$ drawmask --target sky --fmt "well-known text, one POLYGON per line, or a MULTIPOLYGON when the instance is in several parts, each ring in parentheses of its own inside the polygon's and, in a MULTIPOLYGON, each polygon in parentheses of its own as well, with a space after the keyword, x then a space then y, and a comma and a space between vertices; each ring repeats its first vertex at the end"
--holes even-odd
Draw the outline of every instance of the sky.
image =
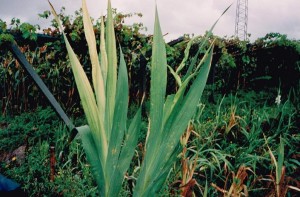
MULTIPOLYGON (((203 35, 213 24, 226 8, 232 3, 231 7, 219 21, 214 31, 214 34, 223 37, 230 37, 234 35, 235 25, 236 8, 237 0, 156 0, 163 34, 167 34, 164 39, 168 41, 175 39, 185 34, 203 35)), ((248 33, 251 34, 250 38, 251 42, 258 38, 263 37, 268 33, 273 32, 278 32, 282 34, 287 34, 288 38, 300 40, 300 0, 248 0, 248 33)), ((39 18, 38 14, 50 8, 47 0, 0 0, 0 19, 7 21, 8 24, 13 17, 21 19, 21 22, 28 22, 32 24, 38 24, 42 27, 47 27, 52 18, 47 20, 39 18)), ((146 34, 152 34, 153 30, 155 7, 155 0, 111 0, 113 8, 117 8, 117 12, 128 13, 143 13, 143 18, 135 17, 124 22, 129 24, 133 22, 142 22, 148 29, 146 34)), ((107 0, 86 0, 90 14, 93 18, 97 18, 106 13, 107 0)), ((72 14, 81 7, 81 0, 50 0, 58 12, 63 5, 67 14, 72 14)))

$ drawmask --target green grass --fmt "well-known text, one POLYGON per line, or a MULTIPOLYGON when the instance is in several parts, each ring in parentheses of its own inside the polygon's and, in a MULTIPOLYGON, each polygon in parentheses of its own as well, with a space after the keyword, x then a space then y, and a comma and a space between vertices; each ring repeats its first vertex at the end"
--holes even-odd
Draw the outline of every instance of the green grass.
MULTIPOLYGON (((202 196, 206 181, 208 182, 208 196, 217 196, 222 194, 211 186, 212 182, 222 189, 228 190, 233 183, 232 172, 237 172, 242 164, 252 170, 247 171, 248 176, 243 183, 247 188, 250 196, 266 196, 274 190, 271 180, 270 175, 275 176, 275 166, 272 162, 264 137, 265 134, 268 145, 276 158, 279 158, 277 153, 281 136, 284 143, 284 164, 289 185, 297 186, 300 180, 298 176, 300 169, 300 148, 299 144, 300 140, 299 127, 296 122, 299 114, 293 95, 283 97, 282 102, 278 107, 275 103, 276 94, 264 92, 244 92, 240 91, 232 95, 215 95, 216 104, 209 103, 205 97, 192 122, 194 133, 190 136, 187 146, 186 156, 191 161, 196 160, 196 168, 193 177, 199 185, 194 187, 194 191, 197 196, 202 196)), ((76 139, 72 142, 68 154, 62 152, 67 144, 68 132, 50 108, 40 109, 34 112, 26 113, 13 117, 0 117, 1 128, 0 133, 0 167, 0 173, 21 183, 22 187, 32 196, 98 196, 97 184, 93 179, 80 140, 76 139), (18 163, 18 158, 14 161, 5 162, 2 156, 27 143, 25 159, 18 163), (50 157, 49 146, 54 146, 57 163, 55 167, 56 171, 54 182, 49 181, 50 177, 50 157)), ((138 174, 143 156, 143 143, 136 148, 134 157, 121 191, 121 196, 128 196, 138 174)), ((179 183, 182 177, 181 165, 179 161, 174 165, 166 182, 161 192, 161 196, 177 196, 180 192, 179 183)), ((147 131, 146 117, 145 116, 139 141, 143 142, 147 131)), ((297 196, 294 190, 288 190, 287 196, 297 196)), ((86 124, 84 119, 79 119, 76 125, 86 124)), ((136 106, 132 106, 130 110, 135 110, 136 106)))
MULTIPOLYGON (((270 158, 264 137, 265 134, 271 150, 277 150, 279 146, 279 140, 281 135, 287 148, 285 155, 284 165, 286 166, 286 175, 299 180, 295 173, 299 168, 299 159, 295 162, 295 157, 300 152, 299 144, 300 136, 298 132, 299 128, 296 127, 296 108, 289 100, 285 100, 278 106, 274 103, 276 95, 270 95, 265 92, 256 93, 254 92, 238 92, 237 94, 219 98, 216 105, 206 103, 204 109, 200 117, 196 118, 193 122, 194 128, 199 135, 190 141, 189 147, 194 147, 189 150, 198 156, 199 172, 198 176, 202 186, 205 184, 200 177, 205 177, 209 183, 216 183, 220 188, 227 189, 231 185, 230 180, 225 179, 230 172, 237 172, 238 168, 243 165, 250 168, 253 171, 248 171, 248 177, 245 183, 248 189, 250 196, 265 196, 272 189, 267 187, 267 183, 261 183, 260 179, 272 174, 275 170, 270 158), (264 189, 265 193, 256 189, 264 189)), ((216 189, 210 188, 211 195, 216 195, 216 189)))
MULTIPOLYGON (((64 152, 67 144, 68 136, 68 132, 66 128, 57 117, 52 108, 41 109, 40 107, 37 111, 26 113, 13 117, 1 117, 0 121, 3 126, 0 131, 0 136, 1 140, 0 147, 0 155, 1 161, 0 166, 0 173, 20 183, 25 191, 31 196, 95 196, 97 192, 96 184, 93 179, 90 172, 89 166, 86 161, 80 141, 76 139, 70 144, 69 152, 64 152), (56 166, 56 173, 54 182, 50 182, 50 146, 55 146, 56 166), (22 145, 26 145, 26 150, 25 159, 21 160, 17 157, 15 161, 12 156, 4 160, 4 156, 10 153, 22 145)), ((85 120, 79 118, 77 124, 82 124, 85 120)))

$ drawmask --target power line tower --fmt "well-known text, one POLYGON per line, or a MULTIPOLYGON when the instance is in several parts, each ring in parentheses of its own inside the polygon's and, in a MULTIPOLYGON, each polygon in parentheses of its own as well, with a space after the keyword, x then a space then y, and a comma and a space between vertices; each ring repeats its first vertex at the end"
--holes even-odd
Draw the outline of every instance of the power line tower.
POLYGON ((244 40, 244 42, 247 38, 247 32, 248 14, 248 0, 237 0, 236 14, 235 31, 235 36, 239 38, 240 40, 244 40))

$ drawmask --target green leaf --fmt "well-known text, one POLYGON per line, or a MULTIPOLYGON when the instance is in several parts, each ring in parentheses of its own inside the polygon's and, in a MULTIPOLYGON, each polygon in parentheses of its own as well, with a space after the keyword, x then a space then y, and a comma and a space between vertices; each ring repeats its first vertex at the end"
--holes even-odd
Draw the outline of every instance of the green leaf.
POLYGON ((117 167, 112 176, 111 182, 111 186, 112 186, 109 191, 110 192, 108 196, 113 196, 113 193, 116 193, 116 191, 120 191, 125 174, 130 165, 138 140, 139 133, 141 125, 141 108, 139 108, 139 109, 131 122, 130 126, 129 127, 128 132, 125 133, 124 142, 118 162, 117 167))
POLYGON ((153 42, 152 52, 151 73, 150 101, 150 129, 149 136, 147 136, 146 149, 150 157, 154 156, 158 146, 156 145, 160 144, 161 139, 160 138, 162 131, 163 111, 166 91, 167 77, 167 66, 166 55, 165 42, 164 42, 159 22, 158 14, 156 9, 154 33, 153 42))
POLYGON ((194 82, 191 86, 190 89, 185 97, 182 102, 176 103, 172 112, 164 127, 165 128, 163 137, 164 141, 162 146, 164 151, 160 152, 160 156, 155 158, 158 162, 162 164, 168 162, 171 154, 173 153, 179 142, 180 137, 185 130, 190 120, 195 113, 197 105, 201 97, 207 80, 212 58, 213 50, 211 49, 210 53, 202 68, 200 69, 199 73, 194 82))
POLYGON ((155 158, 158 153, 156 152, 160 151, 160 143, 163 139, 161 138, 163 130, 162 131, 163 113, 164 103, 166 91, 167 77, 167 65, 165 44, 159 23, 159 19, 157 10, 156 8, 154 31, 152 51, 151 74, 150 100, 150 126, 149 131, 147 135, 146 146, 146 153, 145 158, 142 165, 142 170, 137 183, 135 195, 142 196, 144 195, 145 189, 151 180, 152 173, 154 169, 152 167, 152 163, 156 160, 155 158))
POLYGON ((163 124, 164 125, 172 111, 174 104, 174 100, 175 96, 173 93, 172 95, 168 95, 166 101, 164 105, 163 124))
POLYGON ((101 194, 101 196, 104 196, 102 192, 103 190, 104 192, 104 178, 103 180, 104 174, 102 166, 102 165, 98 156, 97 149, 97 147, 93 138, 90 128, 87 126, 83 126, 77 128, 79 134, 82 141, 82 144, 87 156, 87 158, 91 166, 91 171, 97 183, 99 188, 98 188, 101 194))
MULTIPOLYGON (((184 85, 179 90, 175 96, 175 100, 176 98, 174 105, 174 110, 170 116, 168 122, 163 126, 167 128, 165 132, 163 137, 169 136, 174 131, 178 130, 179 134, 178 141, 181 134, 185 129, 189 121, 195 113, 196 107, 202 95, 208 76, 212 59, 213 49, 211 48, 209 52, 208 56, 204 56, 204 60, 203 65, 200 69, 199 73, 195 73, 196 77, 195 81, 194 81, 186 95, 181 101, 179 98, 184 96, 184 91, 189 81, 189 80, 184 81, 184 85)), ((192 74, 190 77, 193 78, 192 74)), ((170 139, 170 137, 167 138, 170 139)))
MULTIPOLYGON (((85 114, 94 139, 97 142, 96 145, 102 166, 106 163, 107 152, 108 146, 105 134, 104 125, 100 124, 99 112, 98 109, 93 91, 88 79, 82 67, 67 38, 65 34, 63 33, 64 38, 69 56, 70 61, 75 80, 85 114)), ((63 32, 63 29, 59 19, 51 3, 49 2, 52 12, 56 20, 59 25, 61 31, 63 32)))
MULTIPOLYGON (((122 142, 126 128, 127 115, 128 109, 128 100, 129 102, 128 96, 129 92, 128 88, 128 80, 126 66, 123 54, 120 48, 120 62, 118 78, 117 86, 117 90, 115 110, 112 128, 111 133, 111 137, 108 152, 109 150, 106 166, 109 176, 107 177, 111 187, 114 187, 109 189, 118 193, 117 188, 114 186, 119 180, 121 184, 123 179, 120 174, 116 174, 116 170, 120 153, 121 147, 122 142), (117 175, 120 176, 113 177, 117 175)), ((110 196, 113 194, 109 195, 110 196)))
MULTIPOLYGON (((184 81, 190 74, 196 63, 196 61, 201 52, 207 43, 209 38, 212 34, 212 32, 216 25, 220 19, 228 10, 232 5, 232 4, 229 6, 228 6, 218 19, 215 22, 207 33, 206 33, 205 37, 201 38, 200 45, 196 53, 196 54, 192 59, 192 61, 190 65, 189 66, 188 70, 183 78, 184 81)), ((189 52, 190 48, 194 42, 195 40, 200 38, 200 36, 195 36, 197 37, 192 38, 187 45, 187 46, 184 53, 185 55, 183 60, 179 66, 176 71, 177 75, 185 66, 185 64, 189 56, 189 52)))
POLYGON ((100 52, 99 56, 101 64, 101 71, 102 73, 104 86, 106 87, 107 73, 107 69, 108 63, 106 50, 105 43, 105 38, 104 34, 105 30, 104 25, 104 20, 102 15, 101 20, 101 27, 100 44, 100 52))
POLYGON ((169 70, 175 79, 179 87, 182 85, 181 79, 179 75, 174 71, 172 67, 168 65, 169 70))
MULTIPOLYGON (((89 50, 90 58, 92 65, 92 79, 98 107, 99 112, 100 124, 103 124, 104 120, 103 113, 105 110, 105 94, 104 81, 102 75, 102 73, 100 67, 98 56, 96 45, 96 41, 92 22, 89 15, 86 4, 86 0, 83 0, 82 3, 83 17, 84 31, 89 50)), ((108 135, 108 133, 105 134, 108 135)), ((108 139, 103 139, 106 140, 108 139)))
POLYGON ((282 138, 280 136, 280 143, 278 151, 278 159, 276 173, 276 183, 279 184, 281 179, 282 173, 283 164, 284 160, 284 143, 282 138))
POLYGON ((189 57, 189 52, 192 45, 196 39, 200 38, 200 36, 195 36, 197 37, 193 37, 188 43, 185 49, 184 53, 184 57, 182 61, 176 70, 176 73, 179 74, 181 70, 185 67, 185 64, 189 57))
POLYGON ((178 158, 178 156, 182 150, 182 148, 179 143, 177 145, 173 151, 170 155, 168 159, 168 160, 161 162, 158 160, 156 161, 160 164, 160 168, 156 168, 159 169, 159 173, 154 173, 153 179, 152 180, 151 185, 149 185, 147 189, 149 190, 150 195, 159 192, 162 186, 166 180, 171 170, 172 166, 174 163, 178 158))
POLYGON ((105 111, 106 117, 105 115, 106 121, 106 128, 107 130, 111 130, 114 113, 115 101, 116 92, 117 70, 117 59, 116 44, 114 28, 114 24, 113 20, 111 4, 110 0, 108 0, 108 9, 106 25, 106 40, 107 60, 108 58, 107 67, 107 71, 106 92, 106 98, 110 98, 106 100, 106 113, 105 111))
POLYGON ((208 188, 207 179, 206 182, 204 192, 203 197, 207 197, 208 193, 208 188))

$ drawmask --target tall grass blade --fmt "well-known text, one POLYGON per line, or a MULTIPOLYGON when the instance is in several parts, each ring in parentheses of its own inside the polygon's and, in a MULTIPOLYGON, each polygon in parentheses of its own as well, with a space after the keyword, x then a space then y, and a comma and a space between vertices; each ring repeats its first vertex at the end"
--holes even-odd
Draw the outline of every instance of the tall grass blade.
POLYGON ((281 179, 282 173, 282 171, 284 160, 284 143, 282 138, 280 136, 280 143, 278 151, 278 159, 276 173, 276 184, 280 184, 279 183, 281 179))
POLYGON ((205 189, 204 190, 203 197, 207 197, 208 195, 208 184, 206 179, 205 189))
MULTIPOLYGON (((281 184, 280 184, 282 177, 282 170, 284 166, 283 167, 284 157, 284 143, 282 138, 280 136, 280 142, 278 150, 278 158, 277 162, 276 159, 273 153, 268 145, 268 143, 267 145, 268 149, 271 159, 273 162, 275 166, 276 172, 276 188, 277 196, 280 196, 281 194, 281 184)), ((264 136, 266 143, 267 143, 267 140, 265 136, 264 136)))

